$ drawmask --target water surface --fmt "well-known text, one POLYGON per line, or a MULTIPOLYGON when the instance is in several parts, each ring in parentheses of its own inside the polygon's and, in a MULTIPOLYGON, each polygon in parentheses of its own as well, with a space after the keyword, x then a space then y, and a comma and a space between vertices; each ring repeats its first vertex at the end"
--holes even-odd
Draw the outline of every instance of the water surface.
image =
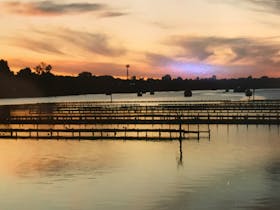
MULTIPOLYGON (((184 91, 155 92, 155 95, 150 95, 148 92, 141 97, 137 97, 137 93, 121 94, 112 94, 112 101, 114 102, 127 101, 132 102, 141 100, 142 102, 157 101, 155 102, 166 101, 177 101, 184 100, 182 101, 205 100, 230 100, 235 101, 244 100, 248 100, 244 93, 234 93, 232 89, 230 92, 226 92, 223 90, 198 90, 193 92, 193 97, 184 97, 184 91)), ((19 104, 42 103, 70 102, 89 102, 87 101, 96 102, 104 101, 107 102, 111 102, 111 97, 104 94, 90 94, 86 95, 63 96, 53 97, 29 98, 5 99, 0 99, 0 105, 19 104)), ((280 99, 280 89, 257 89, 255 93, 255 100, 274 99, 280 99)))
POLYGON ((211 140, 206 139, 189 141, 183 141, 181 154, 178 141, 157 142, 133 141, 53 141, 4 140, 0 141, 0 172, 1 182, 0 195, 1 199, 0 210, 22 209, 27 210, 54 210, 131 209, 141 210, 172 209, 280 209, 280 200, 278 199, 280 192, 280 141, 279 126, 242 126, 212 125, 211 130, 211 140))
MULTIPOLYGON (((280 193, 280 137, 279 126, 233 125, 211 125, 211 139, 191 140, 183 141, 181 147, 178 141, 62 141, 0 140, 0 210, 90 210, 94 209, 109 210, 132 210, 217 209, 280 209, 280 202, 278 198, 280 193)), ((247 100, 243 93, 226 93, 218 89, 217 91, 194 91, 192 99, 183 97, 183 92, 165 92, 157 93, 153 96, 147 94, 140 98, 144 101, 207 100, 247 100)), ((75 101, 109 101, 110 97, 103 95, 82 95, 76 96, 17 99, 1 99, 0 104, 14 104, 75 101)), ((280 89, 256 90, 256 99, 280 99, 280 89)), ((113 94, 113 101, 135 101, 141 99, 134 94, 113 94)))

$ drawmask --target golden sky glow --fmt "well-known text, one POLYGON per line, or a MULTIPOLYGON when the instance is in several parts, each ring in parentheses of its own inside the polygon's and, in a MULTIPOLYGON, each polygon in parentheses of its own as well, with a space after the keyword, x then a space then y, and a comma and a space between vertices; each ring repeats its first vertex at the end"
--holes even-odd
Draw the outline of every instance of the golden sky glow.
POLYGON ((1 33, 0 38, 0 57, 9 61, 12 70, 16 71, 26 66, 32 67, 42 61, 52 64, 54 68, 54 73, 61 74, 76 75, 82 71, 90 71, 96 75, 113 75, 119 77, 125 76, 125 66, 128 62, 131 66, 131 74, 140 77, 160 77, 165 74, 170 74, 174 77, 180 76, 184 78, 197 77, 209 77, 215 73, 219 78, 230 77, 238 77, 252 75, 256 77, 266 75, 276 77, 280 76, 279 66, 280 62, 280 20, 279 16, 280 4, 278 0, 136 0, 101 1, 91 0, 64 0, 56 1, 22 0, 14 1, 2 0, 0 4, 1 11, 0 18, 1 33))

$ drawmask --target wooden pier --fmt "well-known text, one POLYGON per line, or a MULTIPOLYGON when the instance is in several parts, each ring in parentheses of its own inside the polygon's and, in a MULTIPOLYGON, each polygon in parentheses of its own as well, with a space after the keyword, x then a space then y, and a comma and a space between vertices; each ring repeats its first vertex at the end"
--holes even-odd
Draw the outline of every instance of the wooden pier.
POLYGON ((135 104, 116 104, 80 103, 45 104, 38 104, 26 106, 10 106, 2 107, 7 113, 0 115, 0 124, 88 124, 181 124, 268 124, 280 124, 280 101, 275 101, 234 102, 197 103, 189 104, 182 104, 174 102, 174 104, 143 105, 135 104))
POLYGON ((44 129, 40 128, 36 129, 19 129, 17 128, 13 129, 10 128, 6 129, 0 129, 0 138, 5 139, 66 139, 89 140, 95 140, 102 139, 100 140, 110 139, 115 140, 119 139, 124 140, 162 140, 195 139, 199 140, 201 137, 206 138, 210 138, 210 130, 204 131, 199 130, 193 131, 195 130, 169 129, 132 129, 134 128, 110 129, 106 128, 102 129, 44 129), (206 134, 208 135, 201 136, 201 134, 206 134))
POLYGON ((185 101, 171 102, 166 101, 156 102, 127 102, 123 103, 119 102, 114 103, 100 102, 51 103, 47 104, 14 105, 10 106, 0 106, 0 138, 35 139, 148 139, 169 140, 181 138, 194 138, 199 139, 205 132, 209 138, 210 136, 209 124, 280 124, 280 100, 265 100, 263 101, 240 101, 236 102, 228 101, 199 101, 183 102, 185 101), (205 131, 200 128, 194 130, 186 129, 190 125, 198 125, 203 124, 209 125, 205 131), (59 126, 68 125, 68 128, 53 128, 59 126), (151 125, 158 125, 160 128, 151 128, 151 125), (83 125, 83 128, 76 127, 83 125), (46 125, 51 128, 45 128, 46 125))

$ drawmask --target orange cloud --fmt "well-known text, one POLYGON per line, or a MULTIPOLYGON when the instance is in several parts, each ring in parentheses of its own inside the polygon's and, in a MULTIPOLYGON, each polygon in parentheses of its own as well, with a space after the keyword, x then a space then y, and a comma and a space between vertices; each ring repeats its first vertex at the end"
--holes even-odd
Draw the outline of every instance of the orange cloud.
POLYGON ((16 47, 20 47, 32 51, 43 54, 68 55, 72 55, 78 52, 93 54, 98 55, 105 57, 120 57, 126 53, 126 49, 120 45, 113 42, 116 40, 111 40, 110 37, 103 33, 91 33, 89 32, 72 30, 67 28, 49 28, 48 31, 44 30, 30 31, 28 38, 22 35, 20 36, 12 36, 7 38, 10 44, 16 47))
POLYGON ((259 64, 263 64, 269 66, 275 66, 280 64, 279 60, 275 59, 279 57, 280 47, 279 42, 274 42, 267 38, 260 38, 238 37, 235 38, 219 37, 212 36, 208 37, 196 36, 198 37, 182 36, 176 36, 171 38, 166 44, 170 46, 175 46, 181 49, 181 52, 174 57, 192 59, 198 62, 201 62, 213 64, 211 61, 216 60, 216 61, 220 60, 224 61, 223 65, 237 65, 252 64, 250 65, 259 64))

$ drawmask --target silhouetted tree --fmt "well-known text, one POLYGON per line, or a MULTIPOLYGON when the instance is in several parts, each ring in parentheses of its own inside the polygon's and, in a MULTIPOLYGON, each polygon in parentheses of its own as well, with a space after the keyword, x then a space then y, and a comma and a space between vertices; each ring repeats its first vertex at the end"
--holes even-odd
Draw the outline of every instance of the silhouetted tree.
POLYGON ((8 62, 2 59, 0 61, 0 75, 7 76, 13 76, 13 72, 11 71, 9 67, 8 62))
POLYGON ((166 76, 165 74, 162 78, 163 81, 171 81, 172 78, 171 77, 168 73, 166 76))
POLYGON ((47 65, 45 68, 45 73, 49 74, 50 72, 51 74, 52 66, 51 65, 47 65))
POLYGON ((177 77, 176 80, 178 81, 182 81, 184 80, 180 77, 177 77))
POLYGON ((33 74, 31 69, 28 67, 25 68, 20 70, 17 74, 18 77, 23 78, 31 78, 33 74))
POLYGON ((81 78, 91 78, 92 77, 92 73, 90 72, 85 72, 87 71, 79 73, 78 77, 81 78))
POLYGON ((36 74, 40 75, 45 74, 50 74, 52 69, 52 66, 48 64, 48 66, 46 63, 42 62, 40 64, 35 67, 34 68, 34 69, 36 73, 36 74))
POLYGON ((268 79, 270 77, 266 76, 263 76, 259 79, 268 79))

